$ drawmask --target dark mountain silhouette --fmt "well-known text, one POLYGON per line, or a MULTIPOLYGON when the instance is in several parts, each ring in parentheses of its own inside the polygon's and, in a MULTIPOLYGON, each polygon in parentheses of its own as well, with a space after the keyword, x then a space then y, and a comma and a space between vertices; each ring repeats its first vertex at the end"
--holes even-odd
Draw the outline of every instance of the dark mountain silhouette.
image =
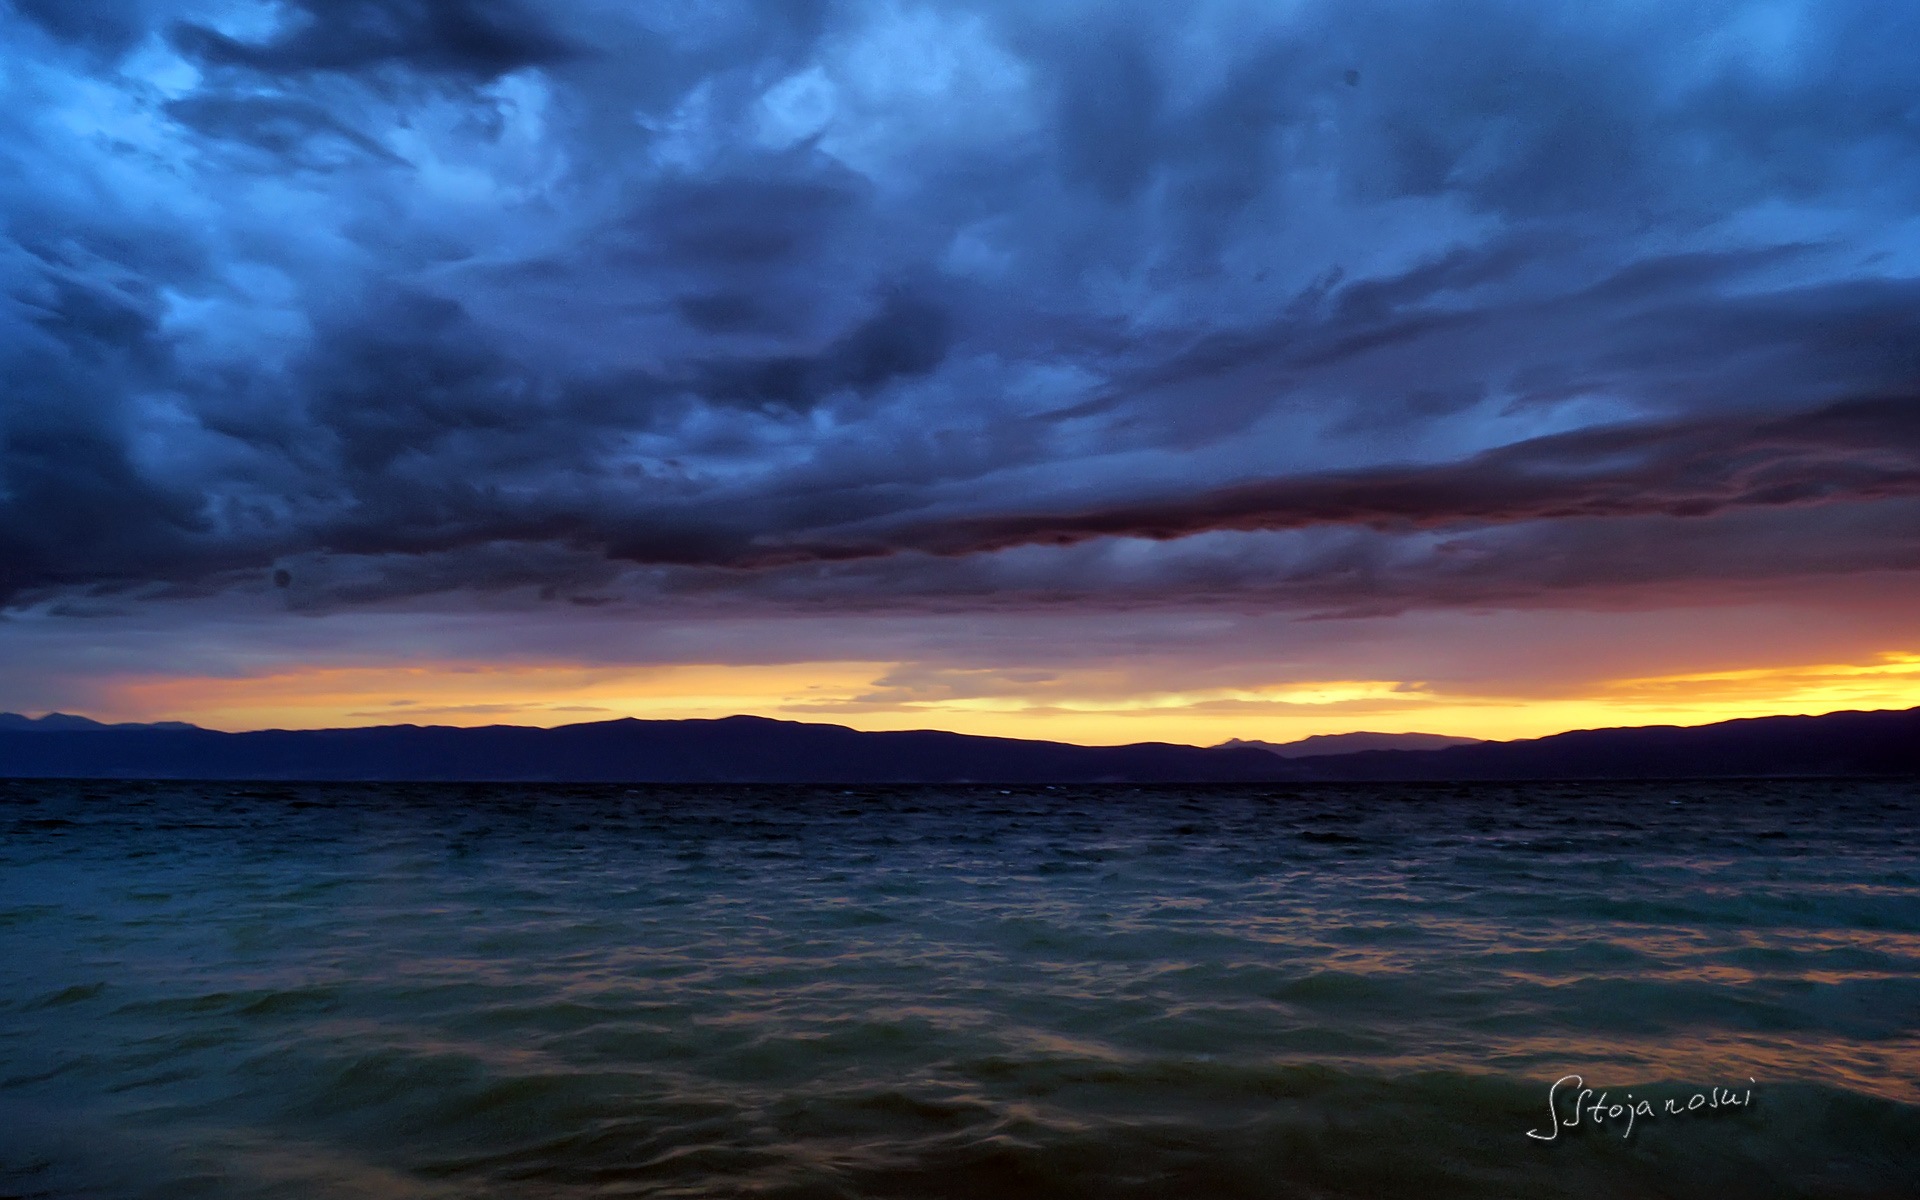
POLYGON ((1585 779, 1920 775, 1920 709, 1741 720, 1700 727, 1655 727, 1581 731, 1528 741, 1475 743, 1436 750, 1384 750, 1289 759, 1249 746, 1206 748, 1159 743, 1098 747, 927 731, 866 733, 844 727, 739 716, 716 720, 598 722, 553 728, 389 726, 353 729, 228 733, 177 725, 126 726, 0 719, 0 777, 643 782, 1254 782, 1585 779))
POLYGON ((1262 749, 1285 758, 1306 758, 1374 750, 1436 750, 1456 745, 1477 744, 1484 739, 1425 733, 1350 732, 1340 734, 1316 735, 1286 743, 1233 739, 1220 744, 1220 748, 1244 747, 1262 749))
POLYGON ((200 728, 189 723, 171 721, 151 723, 129 723, 107 724, 85 717, 53 711, 39 718, 29 718, 15 713, 0 713, 0 730, 14 730, 48 732, 53 731, 93 730, 170 729, 183 730, 200 728))
POLYGON ((136 778, 726 782, 930 782, 1255 781, 1274 778, 1275 757, 1260 750, 1214 750, 1160 743, 1105 748, 930 731, 866 733, 839 726, 737 716, 716 720, 645 721, 628 719, 543 729, 511 726, 468 728, 405 725, 350 729, 226 733, 201 729, 112 728, 16 730, 0 725, 0 775, 136 778))
POLYGON ((1303 765, 1319 778, 1357 781, 1444 780, 1613 779, 1920 775, 1920 708, 1901 710, 1742 719, 1695 727, 1656 726, 1576 731, 1533 740, 1482 743, 1424 752, 1376 751, 1313 759, 1303 765))

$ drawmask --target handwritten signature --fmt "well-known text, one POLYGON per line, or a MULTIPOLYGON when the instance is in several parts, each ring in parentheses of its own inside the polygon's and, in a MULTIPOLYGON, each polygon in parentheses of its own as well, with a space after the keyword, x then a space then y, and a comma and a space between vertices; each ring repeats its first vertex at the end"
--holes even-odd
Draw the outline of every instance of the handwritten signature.
POLYGON ((1668 1098, 1661 1107, 1653 1100, 1636 1097, 1629 1091, 1622 1100, 1610 1100, 1610 1092, 1588 1089, 1581 1075, 1567 1075, 1556 1081, 1549 1091, 1549 1132, 1532 1129, 1525 1132, 1528 1137, 1543 1141, 1557 1140, 1563 1128, 1576 1128, 1585 1123, 1600 1127, 1625 1117, 1623 1138, 1630 1137, 1636 1119, 1752 1106, 1753 1094, 1751 1087, 1742 1092, 1716 1086, 1684 1098, 1668 1098), (1568 1106, 1563 1098, 1563 1088, 1572 1101, 1568 1106))

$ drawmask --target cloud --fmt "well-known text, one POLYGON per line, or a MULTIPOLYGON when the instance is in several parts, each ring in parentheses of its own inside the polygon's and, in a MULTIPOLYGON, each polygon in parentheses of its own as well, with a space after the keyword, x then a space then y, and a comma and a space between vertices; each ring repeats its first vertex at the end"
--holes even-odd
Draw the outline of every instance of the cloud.
POLYGON ((688 384, 691 391, 713 402, 805 409, 844 389, 868 396, 891 381, 923 376, 936 369, 948 350, 949 322, 946 313, 933 303, 896 293, 887 297, 878 311, 811 355, 721 359, 702 364, 688 384))
POLYGON ((179 122, 212 139, 250 145, 282 161, 311 166, 327 166, 328 141, 336 142, 340 148, 398 165, 404 161, 372 139, 346 125, 319 105, 288 97, 214 94, 182 98, 167 105, 166 112, 179 122))
POLYGON ((134 0, 11 0, 15 9, 53 35, 78 44, 109 52, 122 51, 138 39, 143 31, 145 14, 142 6, 134 0))
MULTIPOLYGON (((1212 531, 1292 530, 1322 525, 1358 525, 1385 531, 1582 518, 1653 516, 1703 517, 1734 508, 1880 500, 1920 495, 1920 397, 1837 405, 1813 412, 1763 420, 1727 419, 1581 430, 1517 443, 1444 465, 1297 476, 1079 513, 968 518, 905 531, 887 548, 918 549, 945 555, 984 553, 1019 545, 1069 545, 1104 536, 1169 540, 1212 531)), ((822 556, 851 555, 855 547, 828 547, 822 556)))
POLYGON ((532 11, 511 0, 300 0, 291 28, 263 41, 242 40, 195 22, 182 22, 171 31, 174 42, 206 63, 269 72, 355 71, 392 64, 416 71, 461 74, 490 79, 517 69, 564 60, 578 51, 546 27, 532 11))
POLYGON ((1920 177, 1910 83, 1920 65, 1920 17, 1895 2, 1672 4, 1630 21, 1607 10, 1504 3, 1073 6, 716 3, 686 10, 500 0, 159 0, 114 6, 17 0, 1 14, 5 237, 0 239, 0 602, 81 610, 257 590, 301 611, 518 592, 568 611, 674 602, 782 610, 1246 603, 1311 614, 1551 600, 1565 591, 1914 570, 1920 398, 1920 177))

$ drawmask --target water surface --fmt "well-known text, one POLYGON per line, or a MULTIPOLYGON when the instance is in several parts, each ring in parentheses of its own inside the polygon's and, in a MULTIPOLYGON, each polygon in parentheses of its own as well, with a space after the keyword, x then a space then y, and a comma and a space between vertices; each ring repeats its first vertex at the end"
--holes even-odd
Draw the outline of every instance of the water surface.
POLYGON ((827 1197, 1916 1196, 1920 1188, 1920 790, 1912 783, 1156 788, 815 788, 138 784, 0 782, 0 1196, 204 1197, 827 1197), (1753 1102, 1549 1133, 1548 1086, 1576 1072, 1595 1090, 1663 1102, 1722 1087, 1753 1102))

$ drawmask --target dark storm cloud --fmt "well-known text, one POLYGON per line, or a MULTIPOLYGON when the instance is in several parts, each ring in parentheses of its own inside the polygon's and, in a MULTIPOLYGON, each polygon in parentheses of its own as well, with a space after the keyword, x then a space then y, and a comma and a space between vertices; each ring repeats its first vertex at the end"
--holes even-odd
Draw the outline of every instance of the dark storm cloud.
POLYGON ((835 228, 861 216, 856 181, 802 170, 759 176, 740 175, 707 179, 671 177, 654 187, 624 232, 633 239, 636 252, 655 251, 687 266, 760 267, 815 257, 835 228))
POLYGON ((92 48, 112 52, 124 50, 143 34, 146 19, 143 7, 137 0, 11 0, 13 7, 20 13, 57 37, 92 48))
POLYGON ((333 140, 350 149, 389 163, 403 162, 372 139, 346 125, 319 105, 284 96, 216 95, 187 97, 166 105, 167 113, 182 124, 213 139, 244 143, 286 159, 320 162, 312 156, 317 149, 323 155, 326 141, 333 140))
POLYGON ((800 410, 844 388, 867 394, 896 379, 923 376, 937 367, 947 351, 950 324, 946 313, 934 303, 899 294, 889 296, 877 313, 834 340, 817 354, 759 359, 730 359, 704 364, 692 386, 700 394, 716 401, 780 405, 800 410))
POLYGON ((1060 91, 1059 136, 1063 174, 1072 183, 1089 186, 1110 203, 1130 200, 1153 177, 1159 155, 1158 128, 1164 96, 1155 68, 1137 30, 1108 28, 1091 36, 1082 51, 1066 60, 1060 91))
POLYGON ((266 72, 354 71, 392 64, 423 71, 457 73, 490 79, 519 68, 558 62, 578 51, 549 29, 533 9, 511 0, 301 0, 293 28, 261 43, 238 39, 190 21, 174 26, 171 36, 182 49, 211 64, 239 66, 266 72))
POLYGON ((1857 395, 1911 390, 1920 378, 1920 286, 1912 279, 1866 278, 1797 286, 1756 286, 1756 281, 1814 258, 1818 248, 1791 244, 1758 250, 1650 256, 1624 269, 1568 281, 1545 297, 1516 284, 1559 248, 1550 238, 1526 237, 1445 255, 1392 277, 1310 289, 1280 318, 1256 328, 1213 334, 1153 355, 1144 366, 1115 374, 1115 386, 1068 411, 1071 416, 1124 413, 1135 422, 1153 422, 1158 437, 1175 436, 1181 424, 1266 411, 1293 398, 1325 408, 1348 431, 1432 423, 1495 397, 1505 409, 1546 408, 1584 396, 1600 396, 1645 413, 1727 408, 1776 412, 1857 395), (1174 395, 1209 398, 1206 408, 1168 403, 1174 395))
POLYGON ((296 608, 514 587, 582 605, 656 594, 834 606, 1239 595, 1319 610, 1537 596, 1556 590, 1781 574, 1913 568, 1919 393, 1920 15, 1894 2, 1677 4, 1646 11, 1515 3, 1114 6, 511 3, 506 0, 176 0, 116 5, 15 0, 0 18, 7 49, 0 313, 0 596, 15 601, 92 589, 174 595, 270 583, 296 608))
POLYGON ((1854 403, 1773 420, 1717 420, 1586 430, 1523 442, 1443 465, 1296 476, 1079 513, 972 518, 904 532, 894 545, 947 555, 980 553, 1022 545, 1064 545, 1111 536, 1169 540, 1212 531, 1267 531, 1354 524, 1384 531, 1581 518, 1649 516, 1704 517, 1729 509, 1875 500, 1920 495, 1920 396, 1854 403))

